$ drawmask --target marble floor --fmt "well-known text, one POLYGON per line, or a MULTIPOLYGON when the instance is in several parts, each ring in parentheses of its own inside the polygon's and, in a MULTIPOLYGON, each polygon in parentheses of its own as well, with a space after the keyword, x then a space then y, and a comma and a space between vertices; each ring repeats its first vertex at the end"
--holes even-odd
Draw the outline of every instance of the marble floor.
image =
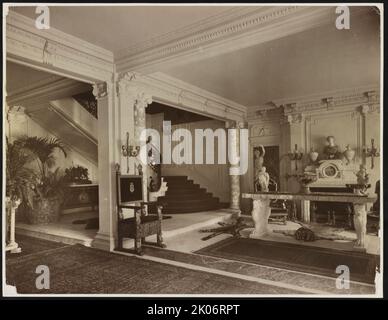
MULTIPOLYGON (((219 227, 218 222, 227 221, 231 218, 232 214, 226 210, 220 210, 183 214, 176 214, 170 215, 171 218, 163 220, 162 225, 164 239, 169 249, 188 253, 196 251, 204 247, 229 237, 231 235, 225 234, 219 235, 209 240, 205 241, 200 240, 207 234, 199 232, 199 229, 219 227)), ((98 212, 89 211, 87 212, 70 213, 62 216, 59 222, 46 225, 30 225, 22 223, 17 223, 16 232, 23 235, 34 236, 43 239, 57 241, 69 244, 81 244, 86 246, 90 246, 97 232, 96 228, 89 230, 85 229, 85 224, 72 224, 77 220, 83 220, 98 217, 98 212)), ((317 225, 310 224, 309 226, 315 230, 321 231, 324 233, 335 233, 347 240, 319 240, 312 242, 303 242, 303 245, 342 250, 353 250, 353 242, 356 237, 355 232, 323 225, 317 225)), ((302 243, 286 233, 291 233, 302 225, 288 220, 286 225, 274 223, 269 223, 269 229, 272 231, 262 238, 266 240, 294 243, 302 243)), ((367 234, 367 253, 376 254, 380 254, 380 238, 373 234, 367 234)), ((241 232, 242 236, 248 237, 252 229, 248 227, 241 232)), ((133 247, 133 241, 129 240, 125 242, 124 246, 128 248, 133 247)))
MULTIPOLYGON (((343 292, 336 292, 334 280, 324 277, 251 264, 204 256, 199 254, 192 254, 196 251, 232 236, 227 234, 222 234, 206 241, 200 240, 208 233, 200 233, 200 229, 218 227, 218 222, 227 221, 231 218, 231 213, 226 210, 219 210, 189 214, 173 215, 168 219, 163 220, 164 241, 167 246, 167 250, 151 248, 146 251, 146 259, 154 260, 195 270, 199 268, 216 273, 271 285, 307 293, 339 294, 343 292)), ((64 215, 58 223, 44 226, 36 226, 17 224, 17 234, 37 237, 42 239, 55 241, 70 244, 80 244, 90 247, 97 230, 85 230, 85 224, 73 224, 72 221, 98 217, 95 211, 64 215)), ((288 221, 286 225, 276 224, 268 224, 272 231, 263 239, 293 243, 301 243, 290 236, 278 232, 295 230, 301 226, 296 223, 288 221)), ((313 242, 302 242, 308 246, 316 246, 341 250, 350 250, 354 244, 352 240, 342 241, 318 240, 313 242)), ((352 283, 351 291, 345 294, 374 294, 376 289, 374 286, 356 283, 352 283)), ((379 237, 372 235, 368 235, 368 252, 377 254, 379 250, 379 237)), ((354 232, 346 231, 341 231, 340 234, 350 239, 355 238, 354 232)), ((248 227, 242 231, 242 236, 247 236, 252 229, 248 227)), ((133 240, 128 240, 124 245, 130 249, 133 245, 133 240)), ((147 240, 153 240, 150 236, 147 240)))
POLYGON ((85 224, 73 224, 73 221, 94 218, 98 217, 98 212, 94 211, 88 211, 84 212, 79 212, 64 214, 58 222, 45 225, 32 225, 24 223, 16 223, 16 234, 25 235, 47 240, 60 242, 68 244, 81 244, 90 247, 93 240, 96 235, 97 231, 96 229, 91 229, 89 230, 85 229, 85 224))

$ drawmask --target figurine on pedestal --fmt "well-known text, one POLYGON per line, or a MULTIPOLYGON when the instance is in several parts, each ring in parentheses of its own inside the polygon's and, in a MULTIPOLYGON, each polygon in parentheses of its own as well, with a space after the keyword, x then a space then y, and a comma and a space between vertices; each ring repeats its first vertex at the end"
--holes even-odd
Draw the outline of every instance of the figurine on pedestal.
POLYGON ((365 194, 366 190, 370 187, 369 180, 369 176, 367 172, 366 173, 366 169, 365 165, 361 164, 360 166, 360 170, 356 173, 357 178, 357 182, 358 188, 356 189, 360 192, 357 193, 364 194, 365 194))
POLYGON ((264 192, 268 192, 269 178, 269 176, 267 172, 265 167, 263 167, 264 160, 265 150, 263 145, 259 145, 259 147, 255 148, 254 155, 254 163, 255 175, 254 184, 255 192, 261 191, 264 192))
POLYGON ((256 192, 259 191, 264 192, 268 192, 269 190, 269 183, 270 179, 269 175, 266 171, 266 167, 264 166, 263 166, 258 173, 257 178, 257 180, 255 184, 256 188, 256 192))
POLYGON ((325 154, 327 159, 339 159, 340 157, 339 147, 335 144, 335 140, 334 136, 328 136, 326 139, 328 144, 324 149, 324 154, 325 154))

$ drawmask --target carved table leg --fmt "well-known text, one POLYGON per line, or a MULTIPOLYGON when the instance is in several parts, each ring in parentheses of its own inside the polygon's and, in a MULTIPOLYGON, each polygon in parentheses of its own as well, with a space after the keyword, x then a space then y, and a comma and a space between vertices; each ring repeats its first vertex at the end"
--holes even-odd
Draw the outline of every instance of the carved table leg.
POLYGON ((270 200, 268 199, 264 199, 266 200, 253 200, 253 204, 252 217, 254 222, 255 228, 255 229, 250 235, 251 238, 258 238, 268 233, 269 229, 268 228, 268 219, 270 215, 271 211, 270 204, 270 200))
POLYGON ((366 250, 366 242, 365 244, 366 231, 367 213, 365 204, 359 204, 355 203, 354 206, 354 226, 356 231, 357 239, 354 248, 357 249, 364 251, 366 250))

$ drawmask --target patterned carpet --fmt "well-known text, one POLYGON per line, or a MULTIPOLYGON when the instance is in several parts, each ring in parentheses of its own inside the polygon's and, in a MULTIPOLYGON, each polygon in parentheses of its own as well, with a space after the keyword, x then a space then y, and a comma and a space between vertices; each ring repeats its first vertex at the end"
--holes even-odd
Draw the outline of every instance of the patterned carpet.
POLYGON ((243 238, 228 238, 197 251, 197 253, 228 259, 253 263, 261 265, 293 270, 314 274, 337 278, 336 268, 340 265, 345 265, 349 267, 350 271, 350 280, 373 284, 375 277, 375 271, 378 264, 379 257, 374 255, 356 252, 331 249, 289 243, 243 238))
POLYGON ((25 253, 18 255, 7 255, 6 264, 6 272, 7 284, 16 285, 18 293, 62 293, 83 294, 98 293, 137 294, 285 294, 289 293, 294 294, 298 292, 278 287, 266 285, 234 278, 174 266, 134 257, 120 255, 78 245, 70 246, 28 237, 18 237, 18 241, 25 253), (38 275, 35 272, 37 265, 47 265, 50 270, 50 290, 38 290, 35 286, 35 280, 38 275))

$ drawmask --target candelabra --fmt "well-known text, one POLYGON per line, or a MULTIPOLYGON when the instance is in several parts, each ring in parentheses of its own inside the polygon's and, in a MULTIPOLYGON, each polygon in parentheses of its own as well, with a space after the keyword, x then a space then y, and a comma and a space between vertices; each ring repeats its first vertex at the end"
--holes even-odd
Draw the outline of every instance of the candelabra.
POLYGON ((123 156, 127 158, 127 173, 129 173, 129 158, 132 157, 137 157, 140 151, 140 146, 137 146, 130 144, 129 139, 129 134, 127 131, 126 136, 126 144, 121 146, 123 156))
POLYGON ((291 161, 295 161, 295 171, 298 171, 298 164, 296 163, 302 159, 303 155, 303 153, 302 152, 298 150, 298 147, 296 143, 295 145, 295 149, 290 152, 287 154, 289 158, 291 161))
POLYGON ((380 155, 379 149, 374 145, 374 140, 372 137, 371 142, 371 147, 369 148, 366 146, 363 147, 363 152, 366 157, 371 157, 371 169, 375 168, 374 167, 374 159, 375 157, 379 157, 380 155))

